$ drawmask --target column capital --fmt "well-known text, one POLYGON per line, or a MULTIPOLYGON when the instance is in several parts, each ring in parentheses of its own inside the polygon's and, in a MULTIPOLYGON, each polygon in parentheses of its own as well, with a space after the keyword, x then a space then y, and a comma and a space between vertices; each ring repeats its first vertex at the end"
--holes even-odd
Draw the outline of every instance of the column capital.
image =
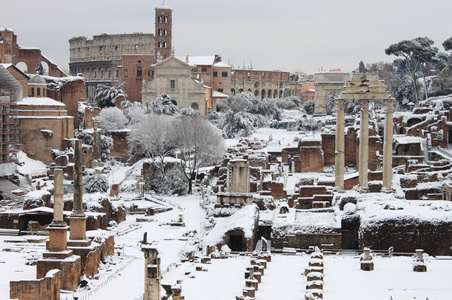
POLYGON ((394 111, 393 102, 394 104, 394 99, 390 98, 389 99, 385 99, 384 102, 386 110, 386 113, 393 113, 394 111))
POLYGON ((341 111, 345 111, 345 99, 339 98, 336 99, 337 110, 341 111))

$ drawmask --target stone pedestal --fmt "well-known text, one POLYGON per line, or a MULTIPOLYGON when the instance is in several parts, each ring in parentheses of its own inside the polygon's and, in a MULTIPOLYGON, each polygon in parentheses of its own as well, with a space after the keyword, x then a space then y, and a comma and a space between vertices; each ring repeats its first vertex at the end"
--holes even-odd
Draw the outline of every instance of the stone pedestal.
POLYGON ((70 225, 70 240, 86 240, 86 216, 80 217, 71 216, 67 219, 69 219, 70 225))
POLYGON ((67 246, 67 231, 70 227, 68 225, 59 227, 50 225, 47 228, 49 232, 49 240, 47 250, 49 251, 43 253, 43 257, 53 257, 64 258, 72 255, 72 251, 68 251, 67 246), (58 254, 59 251, 62 254, 58 254))

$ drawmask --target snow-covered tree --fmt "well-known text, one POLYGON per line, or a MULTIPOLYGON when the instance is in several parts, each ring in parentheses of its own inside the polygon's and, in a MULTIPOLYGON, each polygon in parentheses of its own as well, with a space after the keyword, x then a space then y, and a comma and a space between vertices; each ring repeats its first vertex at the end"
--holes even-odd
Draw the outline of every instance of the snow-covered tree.
POLYGON ((307 114, 312 115, 314 112, 315 104, 313 100, 308 100, 310 101, 306 101, 303 106, 304 109, 307 114))
POLYGON ((176 121, 175 117, 169 116, 164 114, 160 115, 148 115, 140 122, 135 124, 131 129, 129 137, 129 143, 131 146, 131 154, 137 158, 146 157, 154 159, 154 167, 158 169, 163 173, 165 172, 165 157, 172 155, 173 152, 176 146, 176 132, 175 134, 176 121))
POLYGON ((84 188, 86 192, 90 193, 101 192, 107 192, 109 188, 109 184, 108 180, 106 176, 101 174, 95 174, 87 177, 85 179, 83 183, 84 188))
POLYGON ((131 126, 142 121, 145 118, 146 114, 146 107, 144 106, 139 102, 133 102, 133 103, 126 100, 121 102, 121 106, 123 114, 125 115, 128 120, 128 126, 131 126))
POLYGON ((398 43, 390 45, 384 52, 388 55, 394 55, 398 57, 403 57, 406 63, 406 67, 412 77, 412 81, 416 104, 419 100, 417 84, 417 77, 416 73, 419 69, 423 75, 424 87, 426 93, 427 93, 425 76, 424 69, 425 64, 433 59, 438 52, 438 48, 433 47, 434 41, 426 37, 420 37, 410 40, 403 40, 398 43))
POLYGON ((102 108, 107 107, 113 107, 115 102, 115 98, 123 96, 121 97, 127 98, 127 96, 123 90, 123 87, 124 83, 122 83, 118 86, 109 86, 101 84, 97 85, 95 94, 94 101, 98 107, 102 108))
POLYGON ((115 107, 108 107, 110 108, 106 108, 102 109, 98 117, 96 117, 96 120, 99 121, 99 127, 105 130, 120 130, 125 128, 128 121, 127 117, 123 114, 122 110, 119 109, 115 107))
POLYGON ((200 167, 214 164, 219 160, 223 158, 225 151, 225 146, 221 131, 205 119, 194 117, 182 117, 177 119, 175 134, 177 144, 177 156, 180 160, 181 166, 189 185, 189 189, 188 193, 192 194, 192 181, 195 177, 200 167))
POLYGON ((163 94, 156 99, 148 101, 146 105, 147 105, 147 113, 152 114, 156 114, 158 115, 163 114, 173 116, 179 116, 180 112, 177 106, 171 101, 171 97, 169 95, 163 94))

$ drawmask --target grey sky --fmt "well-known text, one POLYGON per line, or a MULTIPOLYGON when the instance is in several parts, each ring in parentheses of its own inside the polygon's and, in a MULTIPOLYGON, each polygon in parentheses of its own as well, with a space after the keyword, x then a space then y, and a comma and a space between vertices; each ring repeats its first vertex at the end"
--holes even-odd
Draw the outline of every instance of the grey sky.
MULTIPOLYGON (((393 43, 425 35, 434 40, 438 48, 444 52, 441 42, 452 36, 451 18, 452 0, 382 0, 378 1, 352 0, 343 1, 337 0, 280 0, 276 1, 260 0, 230 0, 226 1, 206 0, 167 0, 165 4, 173 9, 173 42, 177 55, 207 55, 220 54, 225 62, 229 61, 236 66, 249 66, 251 61, 255 69, 276 69, 314 73, 321 69, 342 68, 345 72, 357 68, 360 59, 367 63, 381 61, 391 61, 395 58, 384 55, 384 49, 393 43)), ((69 53, 68 39, 78 36, 86 36, 91 39, 93 35, 104 33, 128 33, 139 32, 154 33, 154 8, 162 4, 162 0, 90 0, 67 1, 43 0, 38 1, 24 0, 2 0, 2 8, 11 7, 9 11, 3 10, 0 26, 13 29, 21 46, 39 46, 46 56, 64 69, 68 69, 69 53)))

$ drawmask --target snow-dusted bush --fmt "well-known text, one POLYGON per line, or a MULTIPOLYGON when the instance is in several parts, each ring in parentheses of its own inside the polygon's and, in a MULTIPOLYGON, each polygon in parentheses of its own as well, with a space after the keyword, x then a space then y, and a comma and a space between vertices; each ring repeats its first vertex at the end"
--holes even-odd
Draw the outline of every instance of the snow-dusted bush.
POLYGON ((128 121, 127 117, 125 116, 121 110, 115 107, 109 107, 111 108, 106 108, 102 109, 98 117, 96 117, 96 120, 99 121, 99 127, 105 130, 120 130, 125 128, 128 121))
POLYGON ((304 103, 303 107, 306 113, 310 115, 313 115, 314 113, 315 104, 313 100, 309 100, 304 103))
POLYGON ((101 174, 96 174, 86 177, 83 183, 84 188, 86 192, 90 193, 101 192, 107 192, 109 188, 109 183, 107 177, 101 174))
POLYGON ((299 120, 297 120, 295 128, 296 128, 296 130, 303 132, 316 131, 320 130, 321 127, 317 121, 311 117, 304 116, 299 120))
POLYGON ((301 105, 301 101, 298 97, 294 96, 290 96, 286 98, 277 99, 276 104, 279 107, 277 108, 289 110, 297 108, 301 105))
POLYGON ((187 194, 188 188, 188 183, 183 174, 178 168, 173 168, 165 173, 157 172, 155 173, 154 177, 146 182, 146 187, 148 190, 152 190, 159 194, 166 195, 183 195, 187 194))
POLYGON ((85 131, 76 131, 75 134, 75 138, 80 139, 81 139, 83 144, 88 145, 93 145, 94 141, 94 137, 85 131))
POLYGON ((114 141, 113 142, 113 138, 103 135, 100 136, 101 150, 101 160, 105 162, 108 159, 111 148, 112 149, 114 141))

